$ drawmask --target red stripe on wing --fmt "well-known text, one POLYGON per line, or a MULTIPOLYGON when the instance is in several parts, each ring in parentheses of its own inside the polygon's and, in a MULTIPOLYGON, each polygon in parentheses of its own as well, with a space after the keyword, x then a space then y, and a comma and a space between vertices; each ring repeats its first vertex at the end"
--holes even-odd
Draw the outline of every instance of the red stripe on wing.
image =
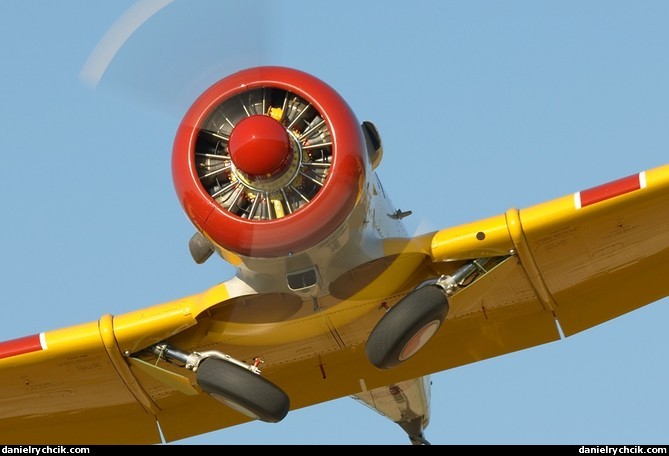
POLYGON ((617 196, 637 190, 641 189, 641 183, 640 174, 635 174, 614 181, 585 190, 580 192, 580 204, 582 208, 617 196))
POLYGON ((43 349, 40 334, 35 334, 11 340, 0 342, 0 359, 41 350, 43 349))

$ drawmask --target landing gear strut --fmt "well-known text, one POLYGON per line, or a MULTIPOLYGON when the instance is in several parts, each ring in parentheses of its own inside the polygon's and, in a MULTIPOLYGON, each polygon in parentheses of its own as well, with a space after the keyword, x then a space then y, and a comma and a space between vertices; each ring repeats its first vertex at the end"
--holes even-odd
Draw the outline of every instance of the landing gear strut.
POLYGON ((217 351, 195 352, 189 354, 166 344, 156 344, 150 350, 160 358, 180 365, 195 372, 197 384, 209 395, 237 411, 254 419, 274 423, 281 421, 288 413, 290 405, 289 398, 284 391, 265 378, 261 376, 257 364, 249 365, 217 351))

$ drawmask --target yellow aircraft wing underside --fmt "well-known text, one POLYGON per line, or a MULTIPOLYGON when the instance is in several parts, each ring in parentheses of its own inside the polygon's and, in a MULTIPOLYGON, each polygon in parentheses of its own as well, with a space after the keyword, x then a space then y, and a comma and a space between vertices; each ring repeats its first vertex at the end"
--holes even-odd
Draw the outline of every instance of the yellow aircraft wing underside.
POLYGON ((131 363, 125 356, 164 339, 187 349, 220 350, 247 362, 260 355, 266 362, 262 374, 285 390, 290 397, 292 410, 556 340, 560 337, 556 319, 565 335, 570 335, 669 295, 669 178, 669 165, 519 211, 511 209, 502 215, 407 240, 388 240, 388 254, 398 255, 388 276, 380 275, 370 287, 344 301, 325 302, 318 312, 297 311, 290 318, 271 321, 234 320, 226 306, 237 306, 223 283, 201 294, 115 317, 105 316, 95 322, 0 344, 0 441, 6 443, 147 443, 160 441, 156 420, 167 442, 245 422, 247 418, 199 391, 192 373, 160 361, 159 366, 175 378, 163 382, 146 364, 131 363), (451 299, 449 316, 433 339, 415 356, 395 369, 380 371, 366 361, 363 342, 387 306, 391 306, 420 281, 436 272, 447 272, 468 259, 490 256, 509 256, 451 299))
POLYGON ((666 276, 669 269, 669 164, 520 211, 512 209, 505 214, 486 220, 438 232, 432 240, 432 252, 435 259, 464 258, 473 252, 494 254, 513 249, 518 257, 540 301, 554 312, 564 333, 568 336, 667 296, 669 288, 666 276))

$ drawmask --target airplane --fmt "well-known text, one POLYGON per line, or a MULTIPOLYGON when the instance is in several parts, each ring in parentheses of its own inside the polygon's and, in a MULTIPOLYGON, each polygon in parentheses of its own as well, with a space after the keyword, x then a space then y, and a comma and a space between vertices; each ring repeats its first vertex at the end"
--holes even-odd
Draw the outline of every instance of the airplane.
POLYGON ((400 426, 413 444, 428 444, 425 432, 430 420, 430 374, 568 337, 669 295, 668 273, 669 166, 653 168, 533 206, 418 235, 408 235, 402 221, 410 212, 393 206, 376 171, 385 153, 380 133, 371 121, 359 121, 344 99, 323 80, 288 66, 252 67, 224 77, 200 95, 185 114, 175 136, 171 163, 176 194, 195 231, 187 246, 196 264, 219 257, 235 267, 234 276, 197 294, 120 315, 107 314, 95 321, 0 342, 0 440, 8 443, 85 444, 115 443, 121 434, 126 443, 169 442, 254 420, 277 424, 292 410, 350 395, 400 426))

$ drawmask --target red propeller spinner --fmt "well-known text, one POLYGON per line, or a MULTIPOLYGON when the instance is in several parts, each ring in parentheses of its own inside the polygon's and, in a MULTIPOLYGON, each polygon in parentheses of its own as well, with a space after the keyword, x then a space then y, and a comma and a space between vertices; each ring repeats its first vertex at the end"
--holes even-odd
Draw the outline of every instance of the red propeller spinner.
POLYGON ((270 178, 282 172, 293 157, 291 143, 288 133, 282 124, 267 115, 253 115, 243 119, 233 128, 228 144, 228 149, 231 160, 237 169, 249 176, 265 177, 270 178))

